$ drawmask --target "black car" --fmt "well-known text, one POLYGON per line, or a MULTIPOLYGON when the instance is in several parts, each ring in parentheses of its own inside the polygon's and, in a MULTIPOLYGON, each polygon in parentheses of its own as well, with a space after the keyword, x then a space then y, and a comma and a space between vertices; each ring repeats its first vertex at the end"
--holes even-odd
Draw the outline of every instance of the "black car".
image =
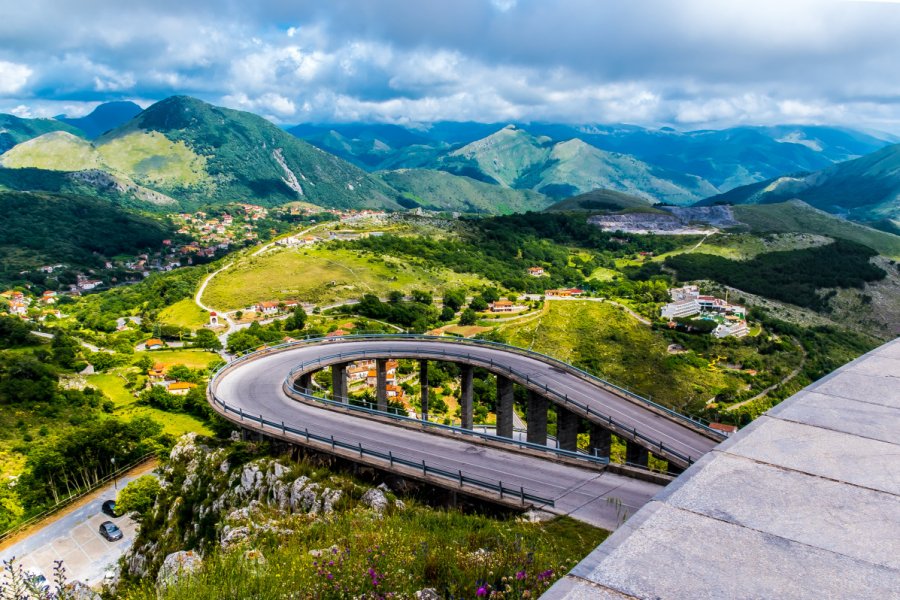
POLYGON ((105 521, 100 525, 99 530, 100 534, 109 541, 114 541, 122 539, 123 535, 122 531, 115 524, 110 521, 105 521))
POLYGON ((119 516, 116 512, 116 504, 114 500, 108 500, 103 503, 101 508, 102 512, 113 518, 119 516))

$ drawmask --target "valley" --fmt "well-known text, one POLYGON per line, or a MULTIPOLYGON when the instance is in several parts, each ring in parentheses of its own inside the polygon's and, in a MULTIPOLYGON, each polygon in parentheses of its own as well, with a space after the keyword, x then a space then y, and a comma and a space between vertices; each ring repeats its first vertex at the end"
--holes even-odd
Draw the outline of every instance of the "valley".
MULTIPOLYGON (((0 284, 0 461, 0 533, 92 486, 126 462, 152 454, 171 467, 163 476, 183 486, 190 464, 177 456, 201 448, 217 461, 203 489, 218 490, 248 469, 272 471, 257 509, 279 527, 306 532, 291 542, 304 560, 291 559, 272 531, 246 533, 274 564, 306 569, 310 551, 356 542, 339 532, 364 532, 365 546, 386 545, 412 553, 419 544, 445 545, 469 529, 531 539, 543 565, 561 572, 607 534, 590 527, 557 552, 546 542, 571 526, 564 518, 537 525, 432 510, 425 491, 396 489, 368 474, 360 478, 334 464, 284 455, 268 444, 231 438, 233 426, 211 408, 204 391, 215 370, 244 353, 302 339, 405 333, 485 340, 546 354, 698 421, 735 432, 792 394, 900 332, 900 236, 837 216, 882 225, 893 218, 883 186, 854 212, 818 196, 810 181, 844 181, 843 169, 864 189, 873 170, 846 166, 865 150, 891 156, 884 140, 816 129, 775 128, 706 133, 540 125, 438 124, 426 132, 395 126, 331 130, 299 128, 313 146, 257 116, 175 96, 136 113, 133 106, 113 106, 88 119, 16 124, 17 136, 0 156, 0 284), (706 165, 662 151, 744 139, 773 151, 763 163, 706 165), (316 482, 317 509, 280 508, 273 491, 305 476, 316 482), (788 195, 760 181, 781 165, 825 170, 788 195), (409 507, 383 513, 396 539, 366 524, 370 487, 409 507), (345 495, 331 506, 341 531, 320 530, 326 486, 345 495), (409 523, 446 530, 429 536, 414 534, 409 523)), ((220 526, 247 527, 246 518, 219 510, 198 496, 161 495, 160 507, 186 502, 209 515, 195 531, 186 526, 192 517, 145 508, 137 550, 144 561, 122 563, 124 585, 135 599, 158 593, 140 581, 173 551, 206 549, 209 580, 194 579, 177 593, 209 595, 244 552, 224 543, 220 526)), ((389 407, 400 414, 458 428, 465 421, 460 365, 429 359, 426 404, 415 360, 401 359, 391 366, 389 407)), ((477 367, 470 372, 474 425, 496 431, 500 423, 499 376, 477 367)), ((374 361, 358 361, 347 389, 350 404, 371 407, 378 392, 374 361)), ((525 556, 479 536, 469 552, 491 545, 498 553, 483 564, 509 570, 525 556)), ((615 464, 631 463, 627 438, 611 435, 606 456, 615 464)), ((512 400, 515 426, 528 428, 529 395, 517 387, 512 400)), ((481 576, 479 568, 416 579, 411 587, 481 576)), ((336 380, 325 370, 310 381, 317 398, 335 396, 336 380)), ((572 442, 581 453, 592 450, 592 432, 580 419, 572 442)), ((551 410, 545 426, 552 442, 562 438, 565 426, 551 410)), ((650 449, 645 470, 664 473, 673 466, 650 449)), ((245 510, 249 497, 234 497, 233 510, 245 510)), ((548 587, 547 578, 528 582, 532 591, 548 587)), ((421 561, 451 560, 439 552, 421 561)))

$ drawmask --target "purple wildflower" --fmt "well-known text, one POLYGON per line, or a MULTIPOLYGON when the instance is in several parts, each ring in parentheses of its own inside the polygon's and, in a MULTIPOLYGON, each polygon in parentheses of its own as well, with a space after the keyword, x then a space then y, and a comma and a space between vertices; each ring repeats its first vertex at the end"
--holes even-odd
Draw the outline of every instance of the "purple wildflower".
POLYGON ((478 588, 476 592, 476 596, 481 597, 486 596, 487 594, 487 590, 486 586, 482 586, 478 588))
POLYGON ((526 571, 524 570, 520 571, 519 570, 516 574, 516 578, 517 580, 521 580, 525 578, 526 576, 526 571))

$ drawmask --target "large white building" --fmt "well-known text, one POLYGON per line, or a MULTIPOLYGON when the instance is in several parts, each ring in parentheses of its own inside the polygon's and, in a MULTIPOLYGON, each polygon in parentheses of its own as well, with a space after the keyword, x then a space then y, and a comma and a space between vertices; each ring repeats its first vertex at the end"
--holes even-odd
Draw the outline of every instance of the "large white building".
POLYGON ((741 320, 730 323, 718 325, 712 332, 716 338, 722 338, 730 336, 739 337, 744 337, 749 333, 749 329, 745 320, 741 320))
POLYGON ((697 314, 701 312, 701 308, 696 299, 684 299, 664 305, 661 310, 661 317, 670 319, 689 316, 697 314))

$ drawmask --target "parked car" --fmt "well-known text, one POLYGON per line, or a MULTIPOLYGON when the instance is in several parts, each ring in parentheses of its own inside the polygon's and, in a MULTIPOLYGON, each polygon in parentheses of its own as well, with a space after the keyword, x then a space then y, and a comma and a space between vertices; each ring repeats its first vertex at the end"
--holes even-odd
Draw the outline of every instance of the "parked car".
POLYGON ((109 541, 115 541, 123 538, 123 534, 120 528, 110 521, 105 521, 100 524, 99 529, 100 534, 109 541))
POLYGON ((119 516, 116 512, 116 504, 114 500, 108 500, 103 502, 101 510, 104 513, 113 518, 119 516))

